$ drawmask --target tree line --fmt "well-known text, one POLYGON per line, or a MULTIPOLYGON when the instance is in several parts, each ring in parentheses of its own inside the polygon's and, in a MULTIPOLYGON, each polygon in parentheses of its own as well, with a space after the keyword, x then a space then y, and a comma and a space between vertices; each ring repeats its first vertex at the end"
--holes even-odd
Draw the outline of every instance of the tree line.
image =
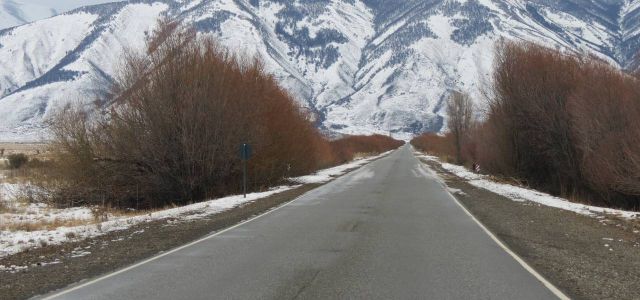
POLYGON ((287 178, 306 174, 353 159, 358 152, 377 153, 398 147, 403 143, 385 136, 349 137, 331 142, 316 129, 309 114, 265 70, 260 60, 236 55, 220 47, 213 38, 200 35, 175 23, 163 22, 149 40, 145 51, 126 53, 107 102, 109 106, 98 114, 90 114, 82 107, 68 106, 50 122, 55 153, 55 165, 41 185, 49 200, 60 206, 105 205, 120 207, 160 207, 173 204, 183 204, 240 192, 242 176, 240 144, 252 144, 254 155, 249 162, 250 190, 263 190, 284 182, 287 178))
POLYGON ((528 43, 508 42, 498 47, 492 85, 487 93, 487 111, 482 121, 469 121, 467 109, 473 110, 472 101, 462 101, 460 94, 454 93, 449 102, 449 133, 443 136, 428 133, 411 141, 416 147, 451 158, 461 164, 479 164, 484 172, 501 176, 515 178, 532 187, 574 200, 592 204, 633 209, 640 209, 640 80, 636 76, 624 72, 597 58, 570 54, 528 43))

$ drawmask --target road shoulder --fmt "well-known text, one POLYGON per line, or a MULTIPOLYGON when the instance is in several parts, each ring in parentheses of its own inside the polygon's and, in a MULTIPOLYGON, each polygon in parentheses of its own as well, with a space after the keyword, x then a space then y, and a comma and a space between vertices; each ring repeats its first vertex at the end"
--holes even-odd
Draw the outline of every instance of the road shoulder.
POLYGON ((443 179, 451 192, 470 212, 513 251, 552 283, 572 298, 579 299, 640 299, 640 292, 637 288, 637 284, 640 280, 640 235, 633 232, 639 226, 629 221, 609 217, 600 219, 586 216, 529 202, 517 202, 484 189, 478 188, 442 168, 437 162, 422 160, 443 179))
POLYGON ((189 243, 262 214, 291 201, 310 191, 352 172, 387 155, 381 155, 366 164, 348 169, 341 175, 323 183, 308 183, 292 189, 250 202, 223 212, 193 219, 185 218, 169 218, 138 224, 123 230, 110 232, 100 236, 61 244, 32 249, 2 258, 0 264, 9 269, 0 270, 0 294, 2 299, 23 299, 44 294, 109 273, 189 243))
POLYGON ((50 291, 63 288, 71 284, 117 270, 134 263, 188 243, 211 233, 234 225, 290 201, 319 186, 319 184, 307 184, 295 189, 276 194, 221 213, 189 221, 182 221, 172 218, 135 225, 125 230, 112 232, 105 235, 80 241, 30 250, 13 255, 0 260, 0 264, 7 266, 28 266, 29 268, 15 272, 2 272, 0 278, 0 293, 3 299, 22 299, 46 293, 50 291))

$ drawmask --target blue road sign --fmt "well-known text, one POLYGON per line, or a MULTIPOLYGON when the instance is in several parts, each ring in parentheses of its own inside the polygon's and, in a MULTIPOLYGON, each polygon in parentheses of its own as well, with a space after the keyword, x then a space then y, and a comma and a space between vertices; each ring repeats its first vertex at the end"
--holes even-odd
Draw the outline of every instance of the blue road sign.
POLYGON ((252 150, 250 145, 246 143, 243 143, 240 148, 240 156, 242 160, 243 170, 243 190, 244 198, 246 198, 247 188, 247 162, 250 158, 252 154, 252 150))
POLYGON ((251 145, 245 143, 241 145, 240 154, 241 159, 243 160, 247 160, 251 158, 252 154, 252 150, 251 145))

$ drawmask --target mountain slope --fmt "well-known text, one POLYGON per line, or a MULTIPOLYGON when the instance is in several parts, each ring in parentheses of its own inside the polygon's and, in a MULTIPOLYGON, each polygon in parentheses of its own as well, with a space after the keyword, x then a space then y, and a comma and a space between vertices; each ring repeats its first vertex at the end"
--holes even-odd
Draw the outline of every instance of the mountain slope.
POLYGON ((118 62, 125 48, 141 49, 159 18, 166 16, 177 19, 203 33, 215 35, 225 47, 262 58, 267 68, 304 105, 317 113, 319 126, 340 133, 392 133, 401 138, 426 130, 440 131, 446 123, 442 103, 452 89, 466 90, 479 99, 479 90, 491 72, 494 44, 501 39, 526 40, 578 53, 591 53, 623 68, 637 68, 636 54, 640 41, 640 1, 606 0, 458 0, 349 0, 137 0, 82 8, 45 20, 0 32, 0 139, 30 139, 41 134, 44 120, 65 104, 71 102, 91 103, 104 92, 97 83, 108 84, 116 73, 118 62))

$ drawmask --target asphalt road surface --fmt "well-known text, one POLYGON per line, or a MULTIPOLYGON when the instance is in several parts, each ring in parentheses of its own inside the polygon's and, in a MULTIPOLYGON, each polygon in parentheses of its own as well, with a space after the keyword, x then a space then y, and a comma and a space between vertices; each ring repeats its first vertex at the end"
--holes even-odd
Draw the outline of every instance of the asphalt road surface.
POLYGON ((553 299, 559 296, 504 249, 451 197, 438 179, 415 158, 409 146, 405 146, 389 155, 308 193, 288 204, 257 218, 145 262, 49 296, 55 299, 363 299, 553 299))

